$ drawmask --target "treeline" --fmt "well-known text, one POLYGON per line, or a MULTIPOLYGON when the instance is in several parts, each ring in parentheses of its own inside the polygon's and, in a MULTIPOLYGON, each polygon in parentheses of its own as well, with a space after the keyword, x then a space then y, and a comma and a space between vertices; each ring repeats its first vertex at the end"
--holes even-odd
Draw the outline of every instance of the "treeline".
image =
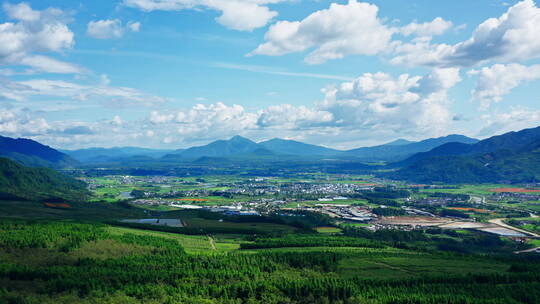
POLYGON ((349 195, 352 198, 363 199, 367 200, 372 204, 391 206, 400 206, 395 200, 401 198, 406 198, 410 196, 410 191, 403 189, 398 189, 391 187, 376 187, 371 191, 362 191, 349 195))
POLYGON ((173 248, 181 250, 181 246, 176 241, 157 237, 131 234, 113 235, 107 232, 104 224, 89 224, 66 222, 35 222, 4 220, 0 220, 0 248, 11 250, 12 249, 22 249, 26 248, 35 249, 41 248, 46 249, 58 250, 62 252, 69 252, 80 247, 84 243, 107 239, 112 239, 127 244, 133 244, 143 246, 149 246, 159 248, 173 248))
POLYGON ((225 215, 221 213, 217 213, 203 210, 198 210, 196 214, 199 217, 206 219, 217 220, 221 219, 225 221, 240 223, 267 223, 287 225, 295 227, 308 232, 312 231, 313 228, 321 226, 328 226, 333 224, 333 220, 327 215, 315 212, 303 211, 299 211, 263 216, 245 216, 225 215))
POLYGON ((429 196, 432 197, 446 198, 450 198, 458 200, 466 201, 470 200, 470 195, 464 194, 458 194, 439 192, 432 192, 434 193, 429 193, 429 196))
POLYGON ((526 249, 528 245, 501 239, 499 236, 487 233, 456 234, 456 231, 430 228, 424 230, 418 229, 407 231, 388 229, 383 229, 375 231, 371 231, 360 228, 348 226, 342 226, 343 234, 346 236, 385 242, 390 246, 406 249, 435 252, 436 251, 443 251, 467 254, 480 254, 491 253, 504 254, 515 251, 526 249))
POLYGON ((242 249, 257 249, 272 248, 295 247, 350 247, 373 248, 384 248, 385 246, 380 242, 366 239, 350 237, 338 236, 302 235, 289 235, 279 238, 264 238, 260 237, 255 239, 253 243, 242 243, 240 247, 242 249))

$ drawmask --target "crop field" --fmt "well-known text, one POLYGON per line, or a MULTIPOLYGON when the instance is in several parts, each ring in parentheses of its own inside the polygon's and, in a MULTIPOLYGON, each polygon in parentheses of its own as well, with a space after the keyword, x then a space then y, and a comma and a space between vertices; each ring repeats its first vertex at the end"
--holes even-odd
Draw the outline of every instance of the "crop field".
POLYGON ((536 193, 540 194, 540 189, 535 189, 517 188, 494 188, 496 189, 491 189, 492 192, 501 193, 505 192, 520 193, 536 193))
POLYGON ((108 227, 108 232, 114 235, 122 235, 128 233, 147 236, 152 236, 176 240, 188 253, 193 253, 202 254, 216 252, 218 247, 220 252, 234 249, 234 246, 225 246, 229 244, 223 242, 224 246, 217 246, 213 247, 208 236, 193 236, 178 234, 155 231, 151 231, 121 227, 108 227))
POLYGON ((484 209, 471 208, 457 207, 450 207, 446 209, 455 210, 468 212, 485 213, 491 213, 491 211, 484 209))
POLYGON ((508 185, 496 184, 480 184, 472 185, 469 184, 465 185, 448 185, 448 188, 434 189, 423 189, 419 192, 428 193, 435 193, 439 192, 444 193, 458 194, 477 195, 488 195, 493 194, 492 189, 503 188, 508 188, 508 185))
POLYGON ((325 234, 333 234, 342 232, 343 231, 339 228, 335 227, 317 227, 316 230, 317 232, 325 234))
POLYGON ((175 198, 171 200, 178 201, 178 204, 188 204, 204 206, 208 206, 227 205, 237 202, 245 201, 248 198, 240 196, 233 198, 227 198, 219 196, 207 196, 203 197, 195 197, 191 198, 187 197, 175 198))

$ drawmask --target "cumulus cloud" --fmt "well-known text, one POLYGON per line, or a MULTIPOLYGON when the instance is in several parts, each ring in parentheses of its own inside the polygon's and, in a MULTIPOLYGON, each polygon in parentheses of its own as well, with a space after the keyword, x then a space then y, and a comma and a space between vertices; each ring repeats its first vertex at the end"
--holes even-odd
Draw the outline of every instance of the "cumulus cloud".
POLYGON ((156 111, 152 111, 148 117, 148 121, 155 125, 165 125, 167 129, 175 129, 174 136, 180 136, 186 140, 196 140, 208 138, 220 138, 237 134, 240 132, 256 128, 257 114, 247 112, 241 105, 235 105, 229 106, 219 102, 217 103, 208 105, 198 104, 187 110, 181 111, 174 113, 160 113, 156 111))
POLYGON ((48 133, 52 129, 48 122, 44 118, 38 117, 33 117, 29 115, 23 111, 18 110, 0 109, 0 133, 7 135, 26 136, 31 136, 48 133))
POLYGON ((332 113, 315 109, 311 109, 307 107, 303 106, 296 107, 288 104, 272 106, 258 112, 257 126, 264 128, 270 128, 275 127, 283 129, 305 129, 319 126, 323 126, 333 121, 333 117, 332 113))
POLYGON ((484 123, 477 136, 482 137, 493 136, 493 135, 506 133, 512 131, 528 128, 537 127, 540 120, 540 110, 534 110, 521 107, 515 107, 509 111, 502 113, 496 113, 486 114, 482 116, 482 120, 484 123))
POLYGON ((368 131, 373 136, 384 133, 397 135, 414 134, 426 134, 437 135, 445 133, 452 118, 448 105, 447 91, 461 80, 458 69, 437 69, 425 76, 411 76, 407 74, 402 74, 396 78, 384 73, 367 73, 352 82, 346 82, 337 87, 325 89, 325 100, 319 104, 319 108, 333 114, 335 126, 357 130, 368 131))
POLYGON ((250 31, 264 26, 274 18, 278 13, 269 9, 268 5, 283 2, 288 0, 123 0, 125 6, 136 8, 148 12, 159 10, 166 11, 171 11, 190 10, 203 8, 220 11, 221 15, 215 20, 219 23, 228 28, 241 31, 250 31))
POLYGON ((433 44, 428 40, 415 41, 414 43, 396 43, 394 51, 397 55, 390 61, 396 64, 405 64, 413 66, 471 66, 493 60, 506 62, 523 61, 540 57, 540 32, 536 29, 540 28, 540 10, 533 0, 524 0, 511 7, 500 18, 489 18, 476 28, 470 39, 453 45, 443 44, 433 44))
POLYGON ((108 39, 121 38, 124 34, 126 30, 134 32, 139 32, 141 24, 138 22, 129 22, 125 25, 123 25, 121 20, 117 19, 107 19, 105 20, 90 21, 87 26, 87 35, 94 38, 99 39, 108 39))
POLYGON ((6 22, 0 24, 0 64, 9 65, 24 65, 29 66, 39 72, 60 73, 78 73, 83 72, 81 68, 69 63, 62 62, 42 55, 34 54, 38 52, 60 52, 72 48, 75 42, 73 32, 69 29, 67 25, 70 21, 69 16, 61 10, 54 8, 49 8, 42 11, 33 10, 28 4, 24 3, 14 4, 4 3, 3 8, 9 20, 13 20, 15 22, 6 22))
POLYGON ((479 70, 473 70, 468 73, 472 75, 478 75, 478 78, 475 89, 471 92, 474 99, 481 102, 482 108, 487 108, 493 102, 498 102, 502 101, 503 97, 511 92, 511 90, 517 87, 522 83, 540 79, 540 65, 525 66, 518 64, 496 64, 489 67, 484 67, 479 70))
POLYGON ((358 2, 354 0, 350 0, 347 4, 332 3, 329 8, 318 11, 299 21, 280 21, 271 26, 265 35, 266 42, 260 45, 248 55, 262 55, 275 56, 315 49, 304 58, 307 64, 320 64, 332 59, 338 59, 350 55, 378 55, 388 50, 395 43, 391 40, 396 33, 405 36, 411 36, 415 39, 427 37, 429 41, 432 36, 443 34, 454 25, 450 22, 438 17, 429 22, 421 23, 414 22, 402 27, 396 27, 385 24, 384 18, 378 17, 379 9, 375 4, 358 2))
POLYGON ((124 122, 123 121, 119 115, 115 115, 111 121, 111 124, 118 126, 124 125, 123 124, 124 122))
POLYGON ((384 50, 392 38, 392 30, 383 24, 382 20, 378 16, 378 6, 366 3, 360 3, 355 0, 350 0, 348 4, 343 5, 334 3, 328 9, 317 11, 301 21, 280 21, 270 27, 265 36, 266 42, 258 46, 251 54, 256 55, 267 55, 274 56, 303 51, 312 48, 317 48, 305 58, 306 63, 315 64, 322 63, 328 60, 340 58, 351 54, 374 55, 384 50))
POLYGON ((403 27, 398 29, 398 32, 406 36, 414 35, 420 37, 430 37, 443 34, 453 26, 453 23, 450 21, 446 21, 440 17, 436 17, 432 22, 419 23, 413 22, 403 27))
POLYGON ((186 110, 176 111, 152 111, 147 118, 156 134, 160 134, 159 130, 174 131, 166 137, 179 141, 223 138, 237 134, 252 134, 259 137, 279 131, 280 136, 287 136, 298 139, 320 140, 321 136, 328 140, 340 140, 344 142, 360 137, 365 140, 375 140, 379 138, 391 138, 421 134, 426 135, 445 135, 454 117, 449 109, 448 91, 461 81, 458 68, 436 69, 424 76, 412 76, 405 74, 395 77, 386 73, 365 74, 352 81, 344 82, 337 86, 324 89, 324 99, 310 106, 296 106, 288 104, 276 105, 250 111, 239 105, 230 106, 223 103, 204 105, 200 104, 186 110))

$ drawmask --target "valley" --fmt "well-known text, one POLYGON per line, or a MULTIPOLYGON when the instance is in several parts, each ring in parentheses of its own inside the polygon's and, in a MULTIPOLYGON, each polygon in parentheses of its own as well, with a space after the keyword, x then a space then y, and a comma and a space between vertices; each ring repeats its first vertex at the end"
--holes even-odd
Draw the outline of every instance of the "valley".
MULTIPOLYGON (((9 303, 97 303, 115 301, 121 303, 414 303, 455 302, 494 303, 527 303, 540 298, 533 290, 537 290, 540 261, 536 248, 540 247, 540 181, 533 175, 526 179, 505 180, 488 178, 483 182, 471 182, 471 176, 452 175, 461 182, 444 182, 444 178, 427 181, 420 173, 417 180, 399 177, 431 159, 419 152, 409 157, 420 161, 409 165, 403 154, 394 154, 394 163, 387 158, 396 145, 424 145, 408 142, 389 143, 389 148, 373 147, 382 158, 353 156, 347 152, 293 142, 274 140, 258 144, 239 136, 204 146, 174 152, 137 149, 92 149, 78 152, 66 151, 76 161, 55 170, 25 166, 21 158, 4 159, 5 169, 0 170, 0 273, 0 300, 9 303), (145 156, 128 155, 132 153, 150 153, 145 156)), ((525 147, 537 140, 536 130, 526 132, 531 138, 518 136, 525 147)), ((459 143, 473 148, 496 139, 459 143)), ((487 153, 502 154, 498 148, 490 148, 487 153)), ((440 146, 429 150, 430 155, 440 150, 440 146)), ((442 174, 452 174, 450 170, 440 169, 442 174)), ((412 151, 402 146, 401 153, 412 151)), ((439 139, 425 141, 440 143, 439 139)))

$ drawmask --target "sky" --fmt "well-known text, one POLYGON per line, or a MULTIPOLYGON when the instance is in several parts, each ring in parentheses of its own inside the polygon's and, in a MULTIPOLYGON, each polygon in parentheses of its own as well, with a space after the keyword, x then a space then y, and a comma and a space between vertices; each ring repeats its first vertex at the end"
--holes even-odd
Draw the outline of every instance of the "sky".
POLYGON ((332 1, 322 0, 112 0, 108 1, 40 0, 21 2, 11 0, 0 4, 0 135, 30 138, 56 148, 68 149, 127 146, 169 149, 183 148, 240 135, 259 141, 277 137, 342 149, 380 144, 400 138, 414 140, 456 134, 480 138, 540 125, 540 8, 534 1, 470 0, 439 1, 427 0, 332 1))

